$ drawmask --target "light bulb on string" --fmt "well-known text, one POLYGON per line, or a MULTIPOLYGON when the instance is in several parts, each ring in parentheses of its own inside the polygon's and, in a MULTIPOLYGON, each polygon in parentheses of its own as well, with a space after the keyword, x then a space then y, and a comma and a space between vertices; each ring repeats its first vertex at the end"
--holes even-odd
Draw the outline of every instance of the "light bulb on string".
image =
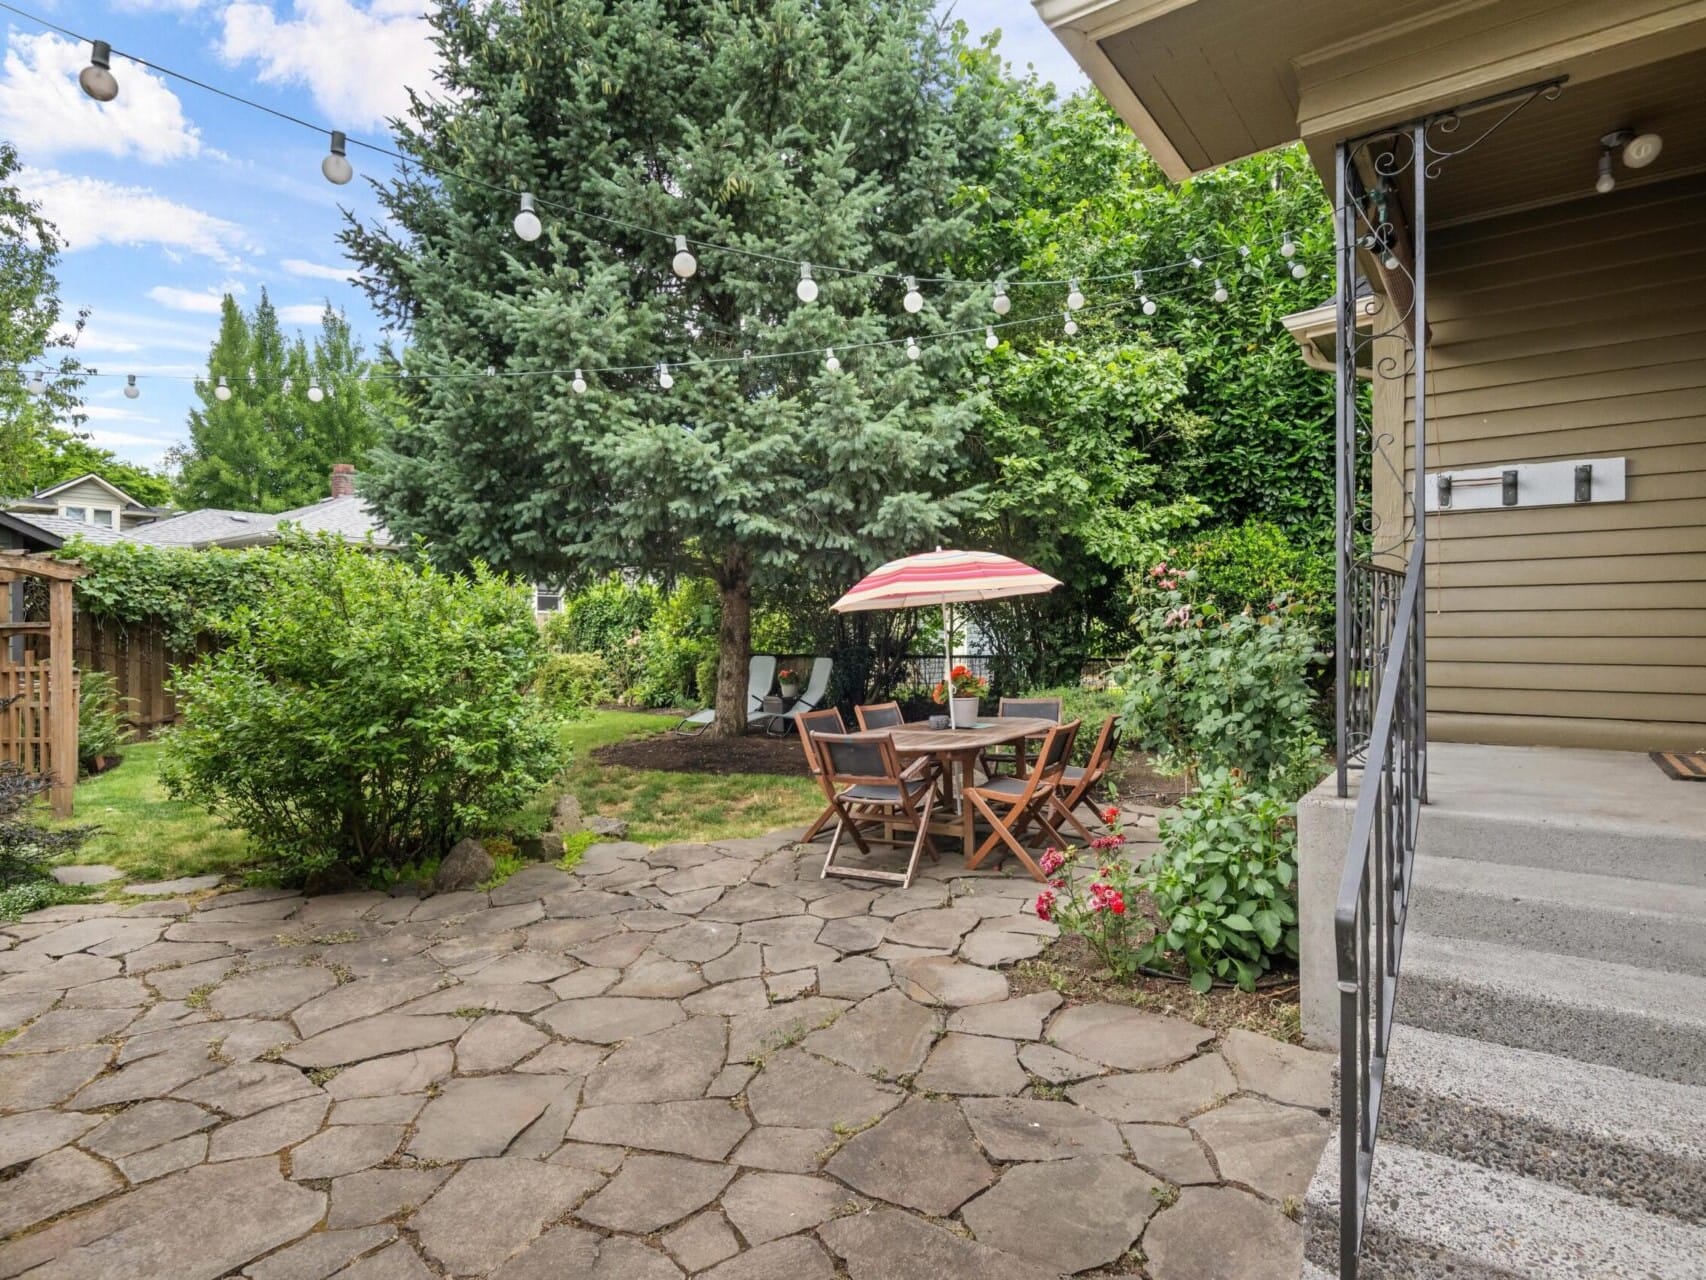
POLYGON ((32 394, 39 395, 45 392, 46 386, 44 377, 38 372, 32 372, 26 383, 26 389, 32 394))
POLYGON ((571 383, 571 389, 577 395, 583 395, 587 391, 588 385, 581 370, 577 368, 571 383))
POLYGON ((497 372, 495 365, 489 364, 485 370, 485 376, 488 378, 492 378, 496 376, 497 372))
POLYGON ((698 267, 697 259, 689 249, 687 237, 682 234, 674 237, 676 251, 672 260, 672 269, 677 276, 683 279, 691 278, 696 272, 698 267))
POLYGON ((993 351, 999 346, 999 339, 993 327, 994 326, 986 326, 986 335, 984 343, 986 349, 993 351))
POLYGON ((1229 292, 1221 279, 1217 277, 1214 282, 1214 287, 1212 295, 1212 300, 1216 303, 1225 303, 1229 298, 1229 292))
POLYGON ((921 355, 921 348, 915 338, 909 338, 907 342, 906 351, 907 358, 911 361, 916 361, 920 359, 921 355))
POLYGON ((1193 253, 1189 259, 1189 264, 1192 269, 1200 269, 1205 264, 1203 259, 1198 253, 1193 253))
POLYGON ((1309 269, 1305 263, 1301 261, 1295 261, 1291 268, 1291 274, 1294 279, 1303 280, 1309 273, 1309 269))
POLYGON ((1138 291, 1141 295, 1144 288, 1144 276, 1141 268, 1133 271, 1132 276, 1134 289, 1138 291))
POLYGON ((1085 297, 1081 290, 1078 279, 1074 278, 1070 283, 1069 293, 1066 301, 1068 309, 1075 310, 1081 309, 1085 304, 1085 297))
POLYGON ((100 102, 111 102, 118 96, 119 86, 110 69, 111 46, 107 41, 95 40, 92 44, 90 64, 79 73, 79 84, 89 97, 100 102))
POLYGON ((1011 300, 1008 294, 1005 282, 998 281, 995 286, 995 291, 991 306, 997 315, 1006 316, 1011 310, 1011 300))
POLYGON ((834 348, 826 348, 824 364, 826 370, 833 373, 840 370, 841 364, 833 349, 834 348))
POLYGON ((320 386, 317 381, 311 380, 306 394, 309 401, 315 403, 320 403, 324 398, 325 392, 320 386))
POLYGON ((1612 155, 1608 148, 1602 151, 1599 161, 1598 174, 1595 185, 1596 192, 1600 194, 1607 194, 1615 189, 1616 183, 1612 167, 1612 155))
POLYGON ((536 211, 534 195, 525 192, 520 195, 519 208, 512 225, 516 235, 524 241, 532 242, 539 238, 544 229, 536 211))
POLYGON ((1076 322, 1073 318, 1070 311, 1064 313, 1064 323, 1063 327, 1065 334, 1069 337, 1075 335, 1078 331, 1078 326, 1076 322))
POLYGON ((813 303, 819 295, 819 288, 817 282, 813 279, 810 264, 806 262, 801 262, 799 279, 796 288, 796 295, 802 303, 813 303))
POLYGON ((1399 270, 1400 260, 1393 245, 1387 245, 1382 261, 1385 268, 1390 271, 1399 270))
POLYGON ((1146 295, 1140 297, 1141 312, 1146 316, 1152 317, 1156 314, 1158 309, 1157 304, 1154 300, 1146 295))
POLYGON ((1241 259, 1248 259, 1251 255, 1251 247, 1247 244, 1240 244, 1238 248, 1238 254, 1241 259))
POLYGON ((657 378, 660 387, 665 390, 671 389, 674 384, 674 379, 666 362, 659 362, 657 378))
POLYGON ((905 277, 906 291, 903 300, 903 308, 910 314, 916 314, 922 310, 924 303, 924 298, 918 287, 916 278, 912 276, 905 277))
POLYGON ((1280 251, 1282 256, 1288 259, 1294 257, 1297 252, 1298 247, 1289 231, 1284 233, 1280 251))
POLYGON ((322 160, 321 167, 323 176, 330 182, 337 185, 349 184, 353 176, 353 169, 346 156, 346 136, 343 132, 333 130, 330 136, 330 149, 328 155, 322 160))
MULTIPOLYGON (((215 398, 222 402, 229 401, 233 395, 225 375, 219 375, 214 390, 215 398)), ((286 385, 288 390, 288 379, 286 385)))
POLYGON ((252 388, 256 386, 258 381, 255 369, 251 366, 247 371, 247 379, 249 384, 252 388))
POLYGON ((124 396, 129 399, 137 399, 140 395, 140 389, 138 385, 136 375, 127 375, 127 380, 123 392, 124 396))

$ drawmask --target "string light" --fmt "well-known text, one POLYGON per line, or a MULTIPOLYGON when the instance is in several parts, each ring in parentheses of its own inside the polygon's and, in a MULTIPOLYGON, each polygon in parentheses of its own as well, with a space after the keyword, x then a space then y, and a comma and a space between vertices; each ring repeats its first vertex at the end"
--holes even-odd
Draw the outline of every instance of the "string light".
POLYGON ((324 399, 325 393, 316 380, 311 380, 306 394, 309 401, 315 403, 319 403, 324 399))
POLYGON ((1007 292, 1007 287, 1004 281, 997 281, 995 285, 995 291, 991 306, 997 315, 1004 316, 1010 312, 1011 302, 1007 292))
POLYGON ((1133 287, 1141 294, 1144 288, 1144 275, 1142 269, 1137 269, 1132 272, 1133 287))
POLYGON ((1066 301, 1067 307, 1071 310, 1081 309, 1085 304, 1085 297, 1082 291, 1078 280, 1074 277, 1070 283, 1070 289, 1066 301))
POLYGON ((683 279, 691 278, 699 268, 697 260, 688 247, 687 236, 678 234, 675 238, 676 251, 672 260, 672 269, 677 276, 683 279))
POLYGON ((256 371, 251 365, 247 372, 247 379, 249 384, 252 388, 256 386, 258 381, 256 371))
POLYGON ((26 389, 32 394, 40 395, 45 392, 46 385, 45 380, 39 372, 33 372, 26 383, 26 389))
POLYGON ((497 373, 496 365, 488 364, 485 369, 485 376, 488 378, 496 377, 497 373))
POLYGON ((1070 311, 1063 313, 1064 319, 1064 331, 1067 336, 1074 336, 1078 331, 1078 326, 1070 311))
POLYGON ((119 86, 110 69, 111 45, 104 40, 93 40, 90 62, 79 74, 79 84, 89 97, 100 102, 111 102, 118 96, 119 86))
POLYGON ((1284 234, 1280 250, 1283 257, 1290 259, 1296 255, 1298 248, 1292 237, 1291 233, 1287 230, 1284 234))
POLYGON ((909 360, 915 362, 919 360, 921 355, 921 349, 916 339, 908 337, 906 348, 906 355, 909 360))
POLYGON ((535 207, 535 199, 532 193, 523 192, 520 197, 518 212, 513 221, 513 228, 517 236, 528 243, 537 240, 542 233, 543 228, 535 207))
POLYGON ((986 325, 986 333, 984 345, 989 350, 994 351, 999 345, 999 339, 993 327, 986 325))
MULTIPOLYGON (((281 381, 281 391, 285 394, 290 394, 293 389, 293 379, 286 375, 281 381)), ((225 396, 220 398, 229 399, 229 390, 227 390, 225 396)), ((221 385, 225 380, 221 377, 221 385)))
POLYGON ((841 364, 834 351, 833 348, 826 348, 824 364, 826 369, 830 372, 837 372, 841 369, 841 364))
POLYGON ((1158 308, 1156 302, 1151 298, 1146 295, 1140 297, 1141 309, 1143 315, 1150 317, 1154 316, 1157 312, 1158 308))
POLYGON ((812 278, 812 270, 810 264, 802 261, 799 268, 799 280, 796 287, 796 295, 802 303, 812 303, 819 297, 818 283, 812 278))
MULTIPOLYGON (((232 391, 228 384, 226 376, 219 375, 214 390, 215 398, 222 402, 230 401, 232 395, 232 391)), ((288 378, 285 384, 285 390, 289 389, 288 378)))
POLYGON ((924 303, 924 298, 918 287, 917 281, 914 276, 907 276, 905 280, 906 290, 903 300, 903 307, 908 314, 916 314, 922 310, 924 303))
POLYGON ((666 362, 661 362, 658 366, 657 380, 660 387, 666 391, 674 387, 674 379, 666 362))
POLYGON ((133 400, 138 398, 140 394, 140 390, 137 383, 136 375, 127 375, 127 380, 123 392, 125 397, 133 400))
POLYGON ((1251 247, 1247 244, 1240 244, 1238 248, 1238 254, 1241 259, 1248 259, 1251 255, 1251 247))
POLYGON ((346 155, 346 136, 343 132, 333 130, 330 136, 330 151, 321 163, 322 174, 330 182, 337 185, 349 184, 353 176, 353 169, 346 155))
POLYGON ((1201 269, 1204 264, 1204 260, 1200 255, 1193 253, 1188 260, 1189 264, 1192 269, 1201 269))
POLYGON ((1214 283, 1214 287, 1212 295, 1212 300, 1216 303, 1225 303, 1229 298, 1229 292, 1221 279, 1216 277, 1214 283))
POLYGON ((1309 268, 1303 261, 1296 261, 1291 268, 1291 274, 1294 279, 1303 280, 1309 273, 1309 268))
POLYGON ((588 385, 581 370, 577 368, 571 383, 571 390, 577 395, 583 395, 587 390, 588 385))

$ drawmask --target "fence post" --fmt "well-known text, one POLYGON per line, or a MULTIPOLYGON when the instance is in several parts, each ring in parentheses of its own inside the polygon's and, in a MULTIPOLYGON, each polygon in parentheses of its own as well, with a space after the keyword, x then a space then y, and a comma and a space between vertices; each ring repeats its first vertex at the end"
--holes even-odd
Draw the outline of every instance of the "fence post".
POLYGON ((50 581, 49 641, 50 679, 49 704, 49 747, 52 769, 51 802, 55 816, 63 819, 72 816, 74 791, 78 775, 78 701, 76 688, 72 620, 74 607, 72 581, 61 578, 50 581))

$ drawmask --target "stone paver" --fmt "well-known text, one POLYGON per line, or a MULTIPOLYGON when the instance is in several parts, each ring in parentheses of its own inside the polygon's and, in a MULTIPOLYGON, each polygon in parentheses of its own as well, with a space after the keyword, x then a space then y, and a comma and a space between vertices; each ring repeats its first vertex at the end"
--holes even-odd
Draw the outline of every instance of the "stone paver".
POLYGON ((1011 964, 1048 946, 1058 931, 1029 912, 1029 881, 929 863, 909 890, 820 880, 821 845, 803 851, 778 834, 709 845, 596 844, 573 873, 535 863, 495 889, 406 899, 368 892, 326 897, 173 882, 136 907, 87 902, 38 912, 0 932, 0 1134, 0 1275, 270 1280, 551 1280, 571 1274, 594 1280, 908 1280, 921 1275, 1023 1280, 1144 1268, 1152 1280, 1292 1280, 1302 1231, 1282 1210, 1301 1193, 1326 1134, 1332 1059, 1239 1030, 1219 1036, 1185 1021, 1115 1005, 1071 1004, 1050 990, 1015 995, 1011 964), (1183 1190, 1158 1212, 1160 1180, 1183 1190))

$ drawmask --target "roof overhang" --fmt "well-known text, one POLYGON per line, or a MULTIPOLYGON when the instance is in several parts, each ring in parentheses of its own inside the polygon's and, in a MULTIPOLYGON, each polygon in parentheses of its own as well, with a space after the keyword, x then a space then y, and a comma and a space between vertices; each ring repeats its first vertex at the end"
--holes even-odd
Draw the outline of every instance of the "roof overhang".
POLYGON ((28 501, 32 504, 41 504, 65 490, 83 484, 92 483, 106 490, 125 507, 132 507, 145 510, 145 506, 119 488, 96 473, 86 473, 78 477, 51 486, 34 493, 28 501))

